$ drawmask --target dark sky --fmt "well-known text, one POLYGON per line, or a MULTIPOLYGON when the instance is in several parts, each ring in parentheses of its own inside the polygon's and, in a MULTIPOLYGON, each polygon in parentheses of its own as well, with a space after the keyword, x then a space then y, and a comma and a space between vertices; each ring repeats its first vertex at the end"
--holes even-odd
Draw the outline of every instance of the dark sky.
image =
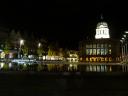
POLYGON ((0 25, 9 28, 13 28, 23 30, 27 30, 30 32, 28 33, 34 32, 40 36, 44 36, 48 38, 49 40, 54 41, 59 41, 60 44, 61 42, 61 46, 65 46, 70 48, 74 48, 77 47, 78 42, 82 39, 92 35, 96 33, 95 32, 96 25, 100 19, 100 15, 103 14, 104 19, 108 24, 110 29, 111 37, 118 38, 123 31, 128 30, 128 9, 127 4, 126 2, 122 2, 109 0, 81 0, 83 1, 77 0, 78 1, 72 0, 50 0, 52 1, 46 0, 17 0, 13 1, 11 0, 5 1, 7 0, 3 0, 3 2, 0 2, 0 25))

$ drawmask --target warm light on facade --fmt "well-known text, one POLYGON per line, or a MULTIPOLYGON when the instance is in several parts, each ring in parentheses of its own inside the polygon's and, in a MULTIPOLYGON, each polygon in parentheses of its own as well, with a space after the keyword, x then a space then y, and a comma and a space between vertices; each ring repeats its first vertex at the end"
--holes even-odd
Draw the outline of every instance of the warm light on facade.
POLYGON ((5 58, 5 54, 6 53, 2 52, 1 51, 0 58, 5 58))

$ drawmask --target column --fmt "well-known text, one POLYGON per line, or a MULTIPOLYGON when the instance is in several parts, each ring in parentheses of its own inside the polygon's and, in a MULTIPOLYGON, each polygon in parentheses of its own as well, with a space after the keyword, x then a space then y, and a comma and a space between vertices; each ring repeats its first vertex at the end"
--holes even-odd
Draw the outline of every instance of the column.
POLYGON ((128 61, 127 58, 127 42, 126 45, 126 63, 128 61))
POLYGON ((126 52, 125 54, 126 49, 124 44, 124 62, 125 60, 125 56, 126 52))
POLYGON ((123 57, 124 54, 123 49, 123 44, 122 47, 122 62, 124 58, 123 57))

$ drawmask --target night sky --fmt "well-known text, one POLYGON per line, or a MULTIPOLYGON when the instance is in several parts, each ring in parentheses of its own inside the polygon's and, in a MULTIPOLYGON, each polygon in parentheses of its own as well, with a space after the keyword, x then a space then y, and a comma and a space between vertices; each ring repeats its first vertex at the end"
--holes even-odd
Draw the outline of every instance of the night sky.
POLYGON ((100 15, 102 14, 104 18, 104 20, 108 23, 110 30, 111 37, 115 38, 119 38, 124 31, 128 29, 128 7, 126 2, 122 2, 109 0, 82 0, 84 1, 76 0, 78 1, 70 0, 50 0, 52 1, 46 0, 17 0, 13 1, 11 0, 5 1, 7 0, 3 0, 3 2, 0 2, 0 26, 8 28, 16 29, 24 31, 24 30, 28 31, 28 33, 34 32, 35 33, 40 37, 41 36, 46 37, 51 41, 58 41, 62 47, 75 48, 78 46, 78 42, 83 39, 93 35, 95 35, 95 31, 96 25, 100 20, 100 15))

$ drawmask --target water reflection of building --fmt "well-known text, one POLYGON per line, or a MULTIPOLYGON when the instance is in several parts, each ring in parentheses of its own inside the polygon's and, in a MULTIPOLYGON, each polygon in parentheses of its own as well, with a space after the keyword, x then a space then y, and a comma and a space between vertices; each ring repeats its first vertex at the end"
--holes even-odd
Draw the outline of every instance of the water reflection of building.
POLYGON ((110 38, 108 25, 107 24, 106 22, 99 22, 97 25, 95 37, 95 39, 89 39, 89 38, 86 40, 81 41, 80 44, 80 61, 89 62, 119 62, 120 60, 119 56, 120 56, 119 52, 120 54, 119 40, 118 40, 111 38, 110 38))

